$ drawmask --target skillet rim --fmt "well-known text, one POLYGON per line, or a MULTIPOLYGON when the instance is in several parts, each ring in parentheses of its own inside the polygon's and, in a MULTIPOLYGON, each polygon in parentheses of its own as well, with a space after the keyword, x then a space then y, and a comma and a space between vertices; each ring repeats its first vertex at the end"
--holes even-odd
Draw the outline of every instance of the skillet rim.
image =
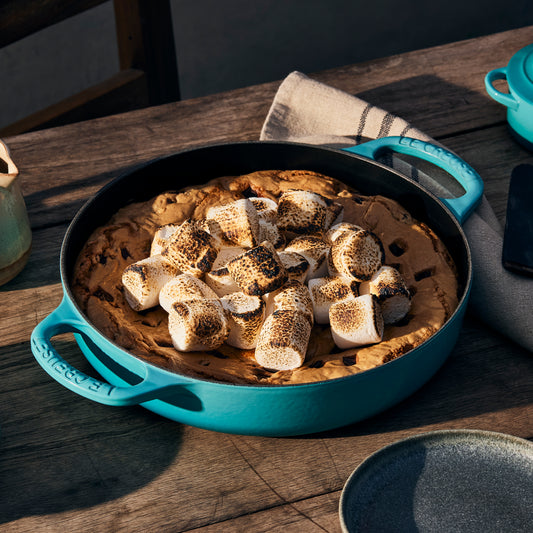
MULTIPOLYGON (((335 148, 291 141, 232 141, 199 145, 156 157, 125 169, 121 171, 82 205, 71 221, 65 233, 60 250, 60 274, 64 297, 68 297, 69 303, 98 336, 118 350, 143 364, 181 380, 185 380, 184 386, 198 382, 216 386, 243 387, 263 390, 299 387, 312 387, 352 379, 364 379, 364 376, 371 375, 386 367, 394 366, 406 357, 421 351, 428 343, 445 332, 463 311, 467 304, 472 285, 473 267, 470 247, 462 226, 447 206, 437 196, 409 177, 382 163, 358 154, 335 148), (378 168, 386 173, 392 174, 406 182, 420 194, 426 197, 441 209, 452 224, 460 239, 465 256, 464 260, 465 272, 457 274, 460 288, 460 295, 457 306, 445 323, 432 335, 420 344, 396 358, 373 368, 357 373, 319 381, 299 383, 273 384, 235 383, 218 381, 213 379, 182 374, 168 369, 131 352, 104 335, 93 323, 77 303, 70 286, 70 275, 66 265, 72 237, 80 220, 92 206, 106 196, 108 192, 130 176, 162 162, 192 153, 230 148, 256 147, 261 145, 267 145, 273 148, 292 148, 334 154, 341 157, 353 159, 378 168)), ((458 260, 445 242, 445 244, 459 271, 458 260)), ((357 189, 355 185, 351 185, 338 178, 330 176, 350 187, 357 189)), ((133 202, 129 201, 121 204, 115 211, 133 202)), ((443 240, 442 236, 436 228, 429 226, 443 240)), ((88 231, 88 236, 100 225, 96 225, 88 231)), ((123 367, 128 371, 138 375, 129 368, 123 367)), ((73 264, 81 250, 77 251, 73 264)), ((391 198, 402 205, 396 198, 391 198)), ((444 360, 448 359, 449 351, 444 360)), ((256 170, 266 170, 260 167, 256 170)), ((189 186, 185 185, 179 189, 189 186)))

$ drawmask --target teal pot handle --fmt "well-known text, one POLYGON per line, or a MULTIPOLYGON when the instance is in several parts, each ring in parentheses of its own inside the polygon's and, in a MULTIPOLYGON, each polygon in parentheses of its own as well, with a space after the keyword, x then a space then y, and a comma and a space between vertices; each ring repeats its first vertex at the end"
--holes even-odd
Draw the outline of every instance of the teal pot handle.
POLYGON ((512 110, 517 110, 519 106, 519 102, 510 94, 503 93, 494 88, 493 83, 497 80, 507 80, 507 67, 504 67, 492 70, 485 75, 485 86, 488 93, 493 99, 512 110))
POLYGON ((63 359, 51 344, 51 338, 58 334, 70 332, 84 335, 94 340, 94 329, 89 325, 81 320, 72 312, 70 303, 65 297, 60 305, 49 315, 34 328, 31 337, 31 347, 34 357, 43 369, 60 384, 72 391, 86 398, 103 404, 115 406, 128 406, 159 398, 174 389, 179 388, 183 391, 183 385, 175 381, 170 385, 164 383, 165 380, 159 377, 156 370, 152 370, 149 365, 142 365, 144 377, 140 383, 130 386, 118 387, 92 377, 75 368, 63 359))
POLYGON ((451 174, 462 186, 465 192, 462 196, 455 198, 439 198, 448 207, 461 224, 465 221, 479 203, 483 193, 483 182, 479 175, 465 162, 457 156, 444 148, 431 143, 412 138, 396 136, 398 137, 386 137, 374 140, 355 146, 343 149, 344 150, 364 156, 376 161, 384 150, 390 150, 407 155, 411 155, 432 163, 451 174))

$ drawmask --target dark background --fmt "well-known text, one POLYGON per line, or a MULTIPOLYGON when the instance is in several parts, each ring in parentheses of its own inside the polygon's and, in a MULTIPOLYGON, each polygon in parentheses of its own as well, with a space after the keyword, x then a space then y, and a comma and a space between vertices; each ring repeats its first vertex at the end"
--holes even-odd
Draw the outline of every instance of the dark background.
MULTIPOLYGON (((172 0, 174 30, 182 98, 186 99, 262 82, 280 80, 294 69, 309 73, 338 66, 533 24, 533 0, 451 0, 445 1, 341 0, 172 0)), ((114 33, 113 5, 109 2, 0 50, 0 127, 103 80, 119 69, 114 33)))

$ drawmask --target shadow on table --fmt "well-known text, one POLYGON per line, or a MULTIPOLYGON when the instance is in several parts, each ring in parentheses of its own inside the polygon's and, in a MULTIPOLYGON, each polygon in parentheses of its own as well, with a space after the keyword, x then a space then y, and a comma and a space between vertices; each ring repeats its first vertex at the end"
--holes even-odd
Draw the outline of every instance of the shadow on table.
POLYGON ((123 170, 119 169, 115 171, 106 172, 69 182, 53 183, 53 176, 46 182, 46 176, 38 183, 47 183, 48 187, 25 193, 24 198, 31 224, 34 230, 42 227, 69 222, 86 201, 123 170))
POLYGON ((494 332, 468 315, 458 341, 447 361, 423 387, 399 404, 371 418, 343 428, 321 433, 321 437, 330 438, 393 432, 417 428, 431 430, 433 425, 439 424, 439 429, 469 427, 469 420, 492 412, 492 429, 500 432, 512 415, 507 412, 514 408, 530 405, 533 392, 533 358, 529 352, 494 332))
MULTIPOLYGON (((17 354, 19 369, 13 370, 9 386, 4 386, 1 393, 0 422, 0 525, 28 516, 35 516, 86 508, 131 494, 155 480, 174 462, 181 446, 183 426, 154 414, 139 406, 129 407, 112 407, 99 404, 72 393, 49 378, 31 359, 29 343, 24 343, 17 354), (26 389, 24 400, 17 390, 26 389), (24 371, 30 364, 34 365, 34 370, 24 371)), ((86 374, 97 376, 71 342, 54 343, 68 361, 86 374)))

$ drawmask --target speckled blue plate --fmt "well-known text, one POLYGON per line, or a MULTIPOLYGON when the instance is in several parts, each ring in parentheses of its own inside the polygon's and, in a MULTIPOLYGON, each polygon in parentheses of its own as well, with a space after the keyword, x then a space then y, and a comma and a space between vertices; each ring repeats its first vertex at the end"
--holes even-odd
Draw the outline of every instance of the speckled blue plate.
POLYGON ((342 491, 339 509, 341 525, 344 532, 459 532, 463 533, 478 532, 533 532, 533 443, 513 436, 493 432, 472 430, 441 430, 422 434, 399 441, 383 448, 370 456, 351 474, 342 491))

